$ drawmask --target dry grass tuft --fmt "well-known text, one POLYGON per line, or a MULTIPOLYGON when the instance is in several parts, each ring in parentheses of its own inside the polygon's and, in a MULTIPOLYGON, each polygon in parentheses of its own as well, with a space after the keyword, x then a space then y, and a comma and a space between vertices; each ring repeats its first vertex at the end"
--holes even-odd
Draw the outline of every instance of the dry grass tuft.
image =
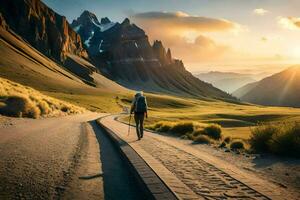
POLYGON ((230 147, 231 149, 235 150, 240 149, 238 150, 243 149, 245 148, 244 142, 240 140, 235 140, 231 142, 230 147))
POLYGON ((41 116, 46 117, 63 115, 70 114, 81 113, 85 111, 85 109, 60 100, 55 99, 51 97, 45 95, 29 87, 10 81, 6 79, 0 78, 0 114, 8 116, 19 117, 38 118, 41 116))
POLYGON ((197 143, 204 144, 210 144, 211 143, 211 139, 206 135, 199 135, 195 137, 194 137, 193 141, 197 143))

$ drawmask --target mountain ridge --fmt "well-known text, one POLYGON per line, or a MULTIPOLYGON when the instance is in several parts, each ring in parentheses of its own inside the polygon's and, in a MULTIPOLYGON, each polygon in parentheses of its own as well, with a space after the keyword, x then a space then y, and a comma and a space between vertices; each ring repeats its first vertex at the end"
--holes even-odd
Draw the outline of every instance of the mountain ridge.
POLYGON ((274 74, 255 83, 256 84, 252 87, 241 96, 240 97, 241 100, 253 103, 264 105, 277 106, 281 106, 300 107, 300 81, 299 83, 300 77, 300 66, 292 66, 278 73, 274 74))
POLYGON ((90 11, 84 11, 77 19, 72 22, 72 26, 82 37, 86 46, 91 59, 100 72, 109 78, 126 87, 136 90, 143 90, 153 92, 166 92, 174 94, 208 97, 212 97, 234 99, 234 98, 209 84, 195 78, 191 73, 186 70, 182 61, 177 59, 172 58, 171 50, 164 47, 161 41, 156 40, 151 44, 144 30, 134 24, 127 18, 121 23, 117 22, 107 29, 103 31, 95 25, 91 20, 99 22, 90 11), (90 13, 89 15, 84 13, 90 13))

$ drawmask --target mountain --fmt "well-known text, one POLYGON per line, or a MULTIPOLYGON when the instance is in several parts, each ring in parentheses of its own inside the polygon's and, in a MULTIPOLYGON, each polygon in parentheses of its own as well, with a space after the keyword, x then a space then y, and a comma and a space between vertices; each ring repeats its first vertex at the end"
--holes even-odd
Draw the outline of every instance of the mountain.
POLYGON ((126 89, 105 77, 97 72, 97 68, 89 62, 87 52, 81 43, 81 38, 70 26, 65 20, 65 18, 57 14, 41 2, 36 0, 20 0, 6 1, 0 0, 0 52, 1 56, 0 63, 0 76, 44 91, 71 92, 79 92, 91 91, 98 93, 103 90, 112 91, 126 91, 126 89))
POLYGON ((246 94, 251 90, 257 86, 258 82, 252 82, 254 83, 249 83, 239 88, 232 93, 232 95, 238 98, 240 98, 246 94))
POLYGON ((15 0, 9 1, 5 0, 1 0, 0 3, 1 4, 0 11, 12 31, 13 31, 19 35, 28 42, 35 48, 47 56, 52 57, 60 61, 64 61, 68 53, 74 54, 82 57, 86 57, 88 56, 86 51, 82 45, 80 36, 71 28, 65 17, 56 13, 39 0, 15 0))
POLYGON ((256 81, 256 80, 252 74, 243 74, 230 72, 226 72, 210 71, 212 72, 196 74, 195 76, 201 80, 210 83, 214 86, 220 89, 229 93, 231 93, 238 89, 246 84, 251 83, 256 81))
POLYGON ((71 25, 82 38, 91 60, 101 73, 110 79, 128 88, 136 90, 144 90, 150 92, 159 92, 180 95, 185 95, 203 97, 211 97, 225 99, 233 99, 231 96, 212 86, 198 79, 186 70, 182 61, 172 58, 171 50, 164 47, 161 41, 156 40, 151 45, 144 30, 134 24, 133 25, 127 17, 122 23, 113 23, 107 18, 103 18, 99 21, 95 15, 88 11, 84 11, 77 19, 73 21, 71 25))
POLYGON ((148 37, 143 30, 126 18, 122 23, 114 23, 105 17, 100 20, 91 12, 85 11, 70 25, 64 16, 59 15, 39 0, 14 0, 10 1, 0 0, 1 32, 0 30, 1 45, 0 74, 4 77, 20 83, 27 84, 35 88, 54 91, 61 90, 65 86, 75 89, 83 90, 91 87, 114 91, 127 90, 123 87, 157 93, 166 93, 175 95, 224 99, 235 101, 233 97, 214 87, 196 78, 186 70, 182 61, 172 58, 171 50, 165 48, 160 41, 149 42, 148 37))
POLYGON ((246 91, 241 97, 241 100, 253 103, 265 105, 279 106, 283 106, 300 107, 300 66, 293 66, 281 72, 275 74, 269 77, 265 78, 258 82, 254 84, 252 88, 246 87, 250 91, 246 91))

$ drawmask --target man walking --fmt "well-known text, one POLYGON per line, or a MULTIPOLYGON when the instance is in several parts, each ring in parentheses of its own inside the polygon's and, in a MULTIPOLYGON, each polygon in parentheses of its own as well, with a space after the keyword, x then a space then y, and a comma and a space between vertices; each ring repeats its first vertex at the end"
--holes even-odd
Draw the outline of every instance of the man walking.
POLYGON ((134 99, 131 108, 131 112, 129 113, 133 113, 134 111, 134 117, 136 125, 136 131, 138 139, 139 141, 142 137, 143 139, 143 128, 144 118, 145 116, 148 117, 147 112, 147 102, 145 96, 143 96, 143 92, 137 92, 134 99))

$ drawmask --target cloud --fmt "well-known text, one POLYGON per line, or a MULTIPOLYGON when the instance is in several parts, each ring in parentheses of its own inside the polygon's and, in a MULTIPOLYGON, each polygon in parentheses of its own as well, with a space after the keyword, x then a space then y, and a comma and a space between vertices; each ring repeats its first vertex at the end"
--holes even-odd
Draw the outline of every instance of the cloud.
POLYGON ((267 15, 265 14, 269 13, 269 11, 262 8, 256 8, 258 9, 254 9, 253 12, 255 14, 260 16, 267 15))
POLYGON ((134 14, 131 18, 135 21, 142 23, 148 23, 149 25, 153 24, 161 26, 168 29, 172 29, 176 28, 177 31, 184 31, 207 32, 231 31, 240 29, 240 25, 236 23, 223 19, 210 18, 206 17, 194 16, 188 14, 180 11, 175 12, 147 12, 134 14))
POLYGON ((277 21, 280 27, 285 28, 283 29, 294 30, 299 30, 300 28, 300 18, 294 17, 285 17, 279 16, 277 19, 277 21))
POLYGON ((230 50, 230 47, 223 45, 218 44, 210 38, 206 36, 202 35, 198 35, 194 42, 187 42, 184 38, 177 36, 172 37, 167 40, 164 40, 166 45, 170 45, 173 54, 175 55, 179 55, 181 60, 182 58, 184 61, 193 62, 206 61, 213 60, 217 59, 223 56, 226 52, 230 50))
POLYGON ((195 62, 212 60, 222 57, 224 53, 230 50, 230 47, 225 45, 219 44, 209 37, 207 35, 215 33, 221 34, 226 33, 236 33, 242 30, 242 26, 234 22, 228 20, 222 19, 204 17, 194 16, 188 14, 180 11, 176 12, 154 12, 136 13, 130 17, 132 21, 142 27, 146 32, 152 42, 154 39, 162 40, 165 46, 171 48, 173 56, 182 59, 186 62, 195 62))

